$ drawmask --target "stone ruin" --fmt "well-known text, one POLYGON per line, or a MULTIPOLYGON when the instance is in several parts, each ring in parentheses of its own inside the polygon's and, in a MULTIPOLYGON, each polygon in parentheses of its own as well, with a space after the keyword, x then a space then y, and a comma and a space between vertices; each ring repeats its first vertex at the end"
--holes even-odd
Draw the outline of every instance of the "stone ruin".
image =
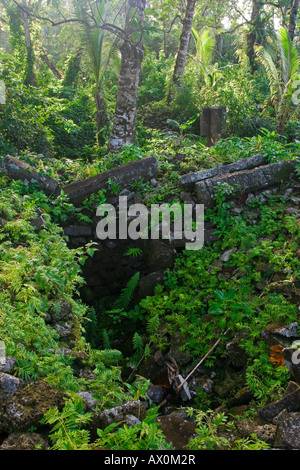
MULTIPOLYGON (((91 242, 97 243, 97 250, 94 254, 93 258, 89 258, 83 268, 83 272, 87 285, 86 293, 88 301, 92 301, 94 297, 116 293, 136 272, 140 272, 139 292, 137 297, 141 298, 153 294, 155 286, 162 281, 165 270, 172 267, 177 255, 184 250, 186 240, 161 240, 112 240, 98 241, 96 233, 97 222, 96 207, 92 223, 76 223, 69 221, 63 226, 64 232, 68 238, 70 247, 79 247, 91 242), (139 248, 140 254, 136 256, 125 255, 131 247, 139 248)), ((181 199, 183 203, 204 204, 205 208, 213 207, 218 189, 227 185, 231 188, 230 198, 245 198, 250 194, 268 190, 285 185, 297 184, 296 167, 296 160, 268 163, 263 155, 258 154, 233 163, 182 175, 179 180, 181 191, 181 199)), ((151 180, 158 172, 158 162, 156 158, 150 157, 124 164, 84 180, 77 181, 61 188, 57 181, 47 176, 14 157, 6 156, 0 168, 4 174, 13 179, 21 179, 27 184, 36 183, 47 194, 56 197, 63 190, 73 204, 79 208, 81 203, 85 198, 101 189, 107 188, 107 182, 114 179, 122 189, 120 195, 126 196, 128 206, 140 202, 139 197, 131 188, 132 183, 142 178, 145 182, 151 180)), ((205 243, 213 243, 217 238, 214 233, 215 227, 210 224, 205 224, 205 243)), ((106 192, 107 202, 118 207, 118 197, 106 192)), ((38 230, 43 225, 42 213, 32 223, 38 230)))

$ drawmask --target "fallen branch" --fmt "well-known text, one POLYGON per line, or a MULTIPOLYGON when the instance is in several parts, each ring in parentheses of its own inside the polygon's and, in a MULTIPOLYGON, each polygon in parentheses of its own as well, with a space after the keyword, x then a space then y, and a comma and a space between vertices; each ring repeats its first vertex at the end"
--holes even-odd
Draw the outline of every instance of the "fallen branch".
MULTIPOLYGON (((140 360, 136 366, 134 367, 126 381, 127 382, 129 382, 130 379, 133 374, 138 368, 142 361, 144 360, 145 356, 145 352, 144 352, 140 360)), ((148 344, 148 346, 149 348, 152 342, 151 339, 148 344)))
MULTIPOLYGON (((200 361, 195 367, 188 375, 180 384, 177 388, 176 390, 178 393, 183 386, 189 379, 200 366, 206 359, 211 352, 217 347, 222 338, 223 337, 220 337, 211 348, 200 361)), ((229 330, 224 331, 224 335, 226 335, 229 330)))

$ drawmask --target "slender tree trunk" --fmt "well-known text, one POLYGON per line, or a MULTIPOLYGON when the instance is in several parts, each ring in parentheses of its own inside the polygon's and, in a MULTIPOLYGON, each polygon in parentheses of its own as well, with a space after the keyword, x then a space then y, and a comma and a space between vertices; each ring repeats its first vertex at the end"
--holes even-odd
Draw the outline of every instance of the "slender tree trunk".
POLYGON ((98 144, 103 145, 105 141, 104 137, 100 133, 101 129, 103 129, 106 123, 106 103, 104 98, 103 98, 101 90, 100 91, 99 89, 94 98, 95 99, 96 107, 96 116, 97 136, 98 144))
POLYGON ((292 6, 290 14, 290 18, 288 32, 289 36, 293 42, 294 36, 295 38, 295 33, 297 18, 299 7, 299 0, 293 0, 292 2, 292 6))
POLYGON ((193 19, 195 10, 196 0, 188 0, 187 5, 185 16, 183 23, 182 31, 180 39, 180 44, 177 56, 173 77, 173 81, 176 85, 180 85, 184 72, 190 42, 192 25, 193 23, 193 19))
POLYGON ((131 38, 133 30, 131 23, 132 16, 136 15, 139 21, 143 24, 146 0, 129 0, 128 5, 125 24, 125 32, 128 38, 123 44, 121 48, 121 64, 116 105, 113 126, 109 144, 109 148, 113 150, 119 150, 127 144, 134 144, 136 133, 136 121, 137 103, 138 89, 141 66, 144 54, 144 51, 142 38, 137 42, 134 43, 131 38))
POLYGON ((247 36, 247 54, 249 61, 250 68, 252 73, 254 73, 256 69, 255 54, 254 47, 256 43, 256 33, 259 26, 260 18, 260 13, 263 6, 263 0, 253 0, 251 18, 251 29, 247 36))
POLYGON ((62 77, 61 73, 60 72, 56 67, 55 65, 48 56, 46 52, 42 52, 44 53, 40 54, 40 57, 45 63, 56 77, 57 78, 60 80, 62 77))
MULTIPOLYGON (((179 48, 176 60, 173 76, 173 84, 180 87, 182 80, 186 63, 190 42, 192 25, 194 16, 195 8, 197 0, 187 0, 187 4, 182 29, 179 48)), ((169 103, 172 99, 172 92, 170 91, 168 98, 169 103)))
MULTIPOLYGON (((35 61, 33 48, 32 47, 31 37, 30 32, 28 18, 28 14, 22 9, 23 22, 25 35, 25 39, 27 52, 27 61, 25 75, 24 82, 26 86, 36 86, 37 84, 34 69, 34 61, 35 61)), ((27 0, 22 0, 23 8, 27 9, 27 0)))

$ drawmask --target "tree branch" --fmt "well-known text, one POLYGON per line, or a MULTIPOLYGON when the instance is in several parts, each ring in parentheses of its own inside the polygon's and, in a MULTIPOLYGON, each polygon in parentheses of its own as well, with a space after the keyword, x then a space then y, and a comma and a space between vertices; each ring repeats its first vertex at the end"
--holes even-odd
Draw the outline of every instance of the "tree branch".
POLYGON ((30 12, 28 8, 23 7, 17 0, 13 0, 13 1, 17 7, 18 6, 23 12, 28 14, 30 16, 40 20, 49 22, 53 26, 58 26, 62 24, 76 22, 82 23, 90 27, 89 23, 84 20, 78 18, 66 19, 56 22, 47 17, 44 17, 30 12))
POLYGON ((91 29, 96 28, 102 29, 110 32, 117 36, 121 39, 127 42, 131 42, 129 38, 122 29, 117 26, 113 24, 104 22, 100 25, 94 20, 95 24, 91 25, 88 21, 80 18, 74 18, 64 19, 60 21, 54 21, 50 18, 35 14, 29 11, 29 9, 22 6, 17 0, 12 0, 22 11, 26 13, 30 16, 39 20, 48 22, 54 27, 70 23, 78 23, 82 24, 91 29))
MULTIPOLYGON (((176 391, 178 392, 194 373, 206 359, 211 352, 217 347, 220 342, 222 338, 222 336, 221 336, 204 356, 200 361, 188 375, 180 384, 177 388, 176 391)), ((228 333, 229 329, 227 329, 223 334, 224 336, 228 333)))

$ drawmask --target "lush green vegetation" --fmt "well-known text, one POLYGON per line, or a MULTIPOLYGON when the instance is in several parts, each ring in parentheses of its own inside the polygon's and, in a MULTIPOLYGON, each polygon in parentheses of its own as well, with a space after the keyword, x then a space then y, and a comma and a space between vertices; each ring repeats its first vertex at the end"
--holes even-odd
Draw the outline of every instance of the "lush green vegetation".
MULTIPOLYGON (((199 251, 187 251, 178 256, 174 269, 166 271, 163 284, 157 286, 154 294, 131 306, 130 301, 139 279, 138 274, 130 280, 112 306, 107 306, 101 297, 96 307, 84 303, 79 293, 84 283, 82 268, 96 248, 93 244, 71 250, 60 226, 70 216, 79 223, 91 221, 83 210, 78 211, 63 193, 58 197, 47 196, 35 186, 13 181, 2 175, 0 182, 0 339, 4 338, 8 354, 16 359, 13 374, 25 380, 43 379, 70 394, 63 410, 51 409, 43 420, 52 426, 51 441, 54 449, 171 449, 156 421, 159 410, 152 403, 145 421, 132 427, 110 427, 98 431, 98 439, 92 444, 86 426, 91 420, 76 392, 89 389, 100 404, 99 411, 145 396, 149 381, 126 383, 121 376, 124 365, 138 365, 157 349, 168 351, 173 334, 180 332, 182 340, 181 351, 192 356, 195 361, 204 356, 219 337, 225 338, 205 362, 205 370, 217 372, 216 386, 227 388, 214 401, 200 387, 192 405, 199 433, 190 443, 190 449, 228 448, 230 442, 217 436, 218 427, 225 424, 230 432, 232 424, 223 413, 213 417, 211 410, 227 402, 246 384, 253 395, 252 406, 256 409, 283 392, 291 376, 285 366, 275 368, 270 359, 269 347, 261 338, 261 331, 271 322, 290 323, 299 320, 299 307, 269 285, 270 274, 280 274, 291 287, 300 282, 299 240, 300 236, 299 217, 286 211, 287 198, 281 192, 253 200, 236 212, 225 196, 231 193, 231 187, 221 187, 214 208, 206 212, 206 220, 216 225, 218 240, 199 251), (54 354, 62 347, 68 347, 46 320, 50 312, 60 312, 63 301, 72 306, 72 355, 54 354), (239 335, 239 345, 247 358, 242 379, 226 382, 224 367, 226 356, 225 343, 239 335), (131 350, 127 356, 112 347, 120 331, 130 331, 131 350), (77 377, 73 365, 78 358, 93 372, 93 378, 77 377), (41 209, 45 225, 37 231, 31 223, 41 209), (225 250, 232 250, 229 261, 219 262, 225 250)), ((27 2, 31 50, 25 40, 26 27, 19 2, 0 1, 0 79, 6 87, 6 102, 0 105, 0 162, 8 154, 16 156, 64 185, 99 173, 130 161, 153 155, 159 160, 158 187, 138 180, 132 186, 146 204, 180 202, 179 175, 233 162, 261 152, 270 163, 299 158, 300 110, 294 95, 299 79, 299 35, 291 39, 286 29, 275 30, 273 22, 287 25, 289 21, 289 1, 263 7, 258 20, 245 23, 237 2, 198 2, 194 17, 194 27, 184 75, 179 87, 173 85, 172 78, 182 25, 175 15, 185 16, 180 3, 175 0, 153 1, 147 7, 143 23, 135 19, 135 36, 142 29, 145 50, 142 64, 137 105, 137 128, 135 141, 115 153, 108 146, 117 99, 121 40, 116 33, 124 27, 124 12, 115 0, 75 1, 27 2), (206 138, 199 136, 199 116, 203 107, 225 105, 227 109, 227 128, 214 147, 206 147, 206 138), (249 33, 256 29, 255 70, 249 56, 249 33), (89 28, 90 21, 101 21, 105 5, 107 25, 114 23, 115 29, 89 28), (99 17, 93 19, 91 13, 97 4, 99 17), (180 163, 174 158, 179 152, 186 155, 180 163), (232 20, 224 27, 224 18, 232 20)), ((252 440, 235 441, 236 450, 258 449, 268 447, 254 436, 252 440)), ((107 198, 105 190, 85 200, 81 207, 89 210, 107 198)), ((120 189, 117 182, 111 180, 110 191, 117 196, 120 189)), ((127 257, 139 255, 138 249, 131 248, 127 257)), ((244 4, 251 10, 250 0, 244 4)))

